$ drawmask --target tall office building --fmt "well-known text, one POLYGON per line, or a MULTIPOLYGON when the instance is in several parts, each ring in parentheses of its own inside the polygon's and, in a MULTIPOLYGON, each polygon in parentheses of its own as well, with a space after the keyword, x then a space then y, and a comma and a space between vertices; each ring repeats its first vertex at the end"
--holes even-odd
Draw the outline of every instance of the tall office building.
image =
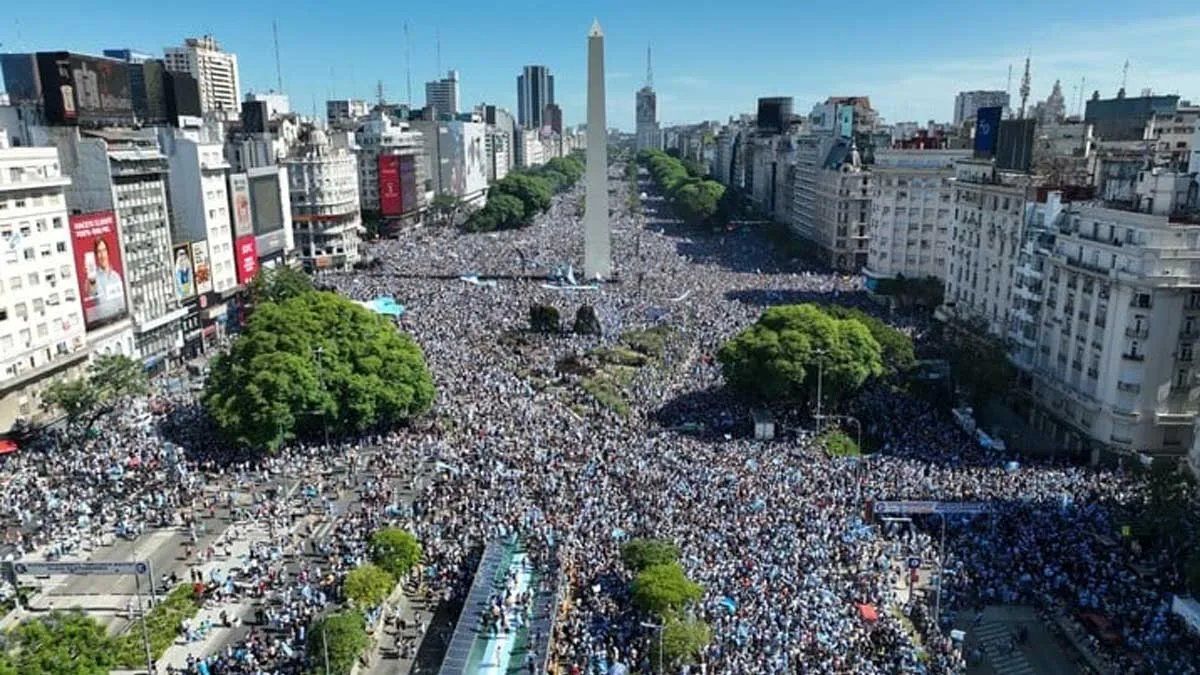
POLYGON ((0 129, 0 228, 0 358, 0 432, 8 431, 19 418, 32 423, 41 415, 40 394, 51 383, 62 377, 73 377, 88 356, 72 238, 63 190, 71 181, 61 172, 58 154, 54 148, 7 147, 5 130, 0 129))
POLYGON ((548 128, 555 133, 561 136, 563 133, 563 116, 561 108, 556 103, 550 103, 545 106, 543 113, 543 126, 548 128))
POLYGON ((955 106, 953 120, 954 126, 960 126, 964 123, 975 119, 980 108, 997 106, 1002 108, 1002 117, 1008 117, 1010 97, 1006 91, 994 90, 976 90, 959 92, 955 99, 955 106))
POLYGON ((425 86, 426 96, 426 105, 434 108, 437 114, 455 116, 459 113, 460 97, 458 70, 449 70, 445 79, 427 82, 425 86))
POLYGON ((198 38, 187 38, 181 47, 167 47, 164 52, 166 67, 169 71, 187 73, 196 79, 199 85, 202 111, 208 113, 213 112, 221 114, 227 119, 234 119, 240 114, 241 106, 240 84, 237 55, 223 51, 212 35, 198 38))
POLYGON ((546 105, 554 103, 554 79, 547 67, 542 65, 529 65, 524 67, 523 72, 517 79, 518 101, 518 124, 526 129, 539 129, 543 124, 543 115, 546 105))
POLYGON ((648 45, 647 50, 647 68, 644 86, 636 92, 635 135, 635 149, 639 151, 646 149, 661 149, 663 145, 663 140, 658 120, 657 109, 657 97, 653 87, 653 81, 651 51, 648 45))

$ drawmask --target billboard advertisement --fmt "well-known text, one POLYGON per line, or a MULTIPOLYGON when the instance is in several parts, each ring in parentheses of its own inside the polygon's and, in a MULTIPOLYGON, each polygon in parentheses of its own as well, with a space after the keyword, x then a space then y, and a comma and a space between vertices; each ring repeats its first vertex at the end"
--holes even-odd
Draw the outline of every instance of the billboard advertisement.
POLYGON ((400 162, 402 158, 397 155, 379 155, 378 175, 379 185, 378 185, 380 212, 382 216, 395 216, 403 213, 404 200, 402 195, 401 182, 400 162))
POLYGON ((1036 131, 1036 119, 1005 120, 1000 123, 996 146, 996 168, 1005 169, 1026 172, 1030 171, 1036 131))
POLYGON ((401 205, 401 211, 406 210, 415 210, 419 204, 417 178, 417 162, 416 157, 409 155, 400 157, 399 170, 401 205))
POLYGON ((257 253, 261 257, 269 256, 286 248, 287 238, 284 228, 284 220, 280 190, 280 181, 278 172, 273 171, 262 175, 252 175, 248 177, 253 226, 256 242, 257 253))
POLYGON ((87 330, 120 318, 126 314, 126 299, 123 278, 124 273, 119 244, 119 232, 115 214, 111 210, 84 214, 70 215, 69 220, 79 293, 87 330))
POLYGON ((235 259, 237 267, 237 279, 239 284, 248 284, 258 272, 258 258, 255 238, 252 234, 235 239, 235 259))
POLYGON ((448 187, 451 193, 460 196, 470 195, 484 190, 487 185, 484 139, 485 128, 483 124, 469 123, 457 123, 448 125, 447 139, 443 140, 443 150, 445 151, 448 143, 449 149, 445 154, 449 160, 448 187))
POLYGON ((191 257, 191 244, 177 244, 173 248, 173 272, 172 276, 177 297, 181 302, 194 298, 196 294, 194 269, 191 257))
POLYGON ((235 239, 253 234, 253 228, 248 177, 245 173, 230 173, 229 178, 229 191, 231 202, 231 212, 233 216, 233 227, 235 235, 235 239))
POLYGON ((837 105, 838 129, 839 135, 843 138, 849 138, 853 137, 854 120, 854 105, 837 105))
POLYGON ((978 109, 974 143, 974 157, 979 158, 989 158, 994 156, 1003 107, 995 106, 993 107, 983 107, 978 109))
POLYGON ((37 58, 39 75, 43 91, 46 116, 55 123, 116 124, 132 123, 134 117, 133 97, 129 79, 128 64, 119 60, 62 52, 39 52, 37 58))
POLYGON ((191 248, 196 294, 201 295, 213 292, 213 285, 207 240, 192 243, 191 248))

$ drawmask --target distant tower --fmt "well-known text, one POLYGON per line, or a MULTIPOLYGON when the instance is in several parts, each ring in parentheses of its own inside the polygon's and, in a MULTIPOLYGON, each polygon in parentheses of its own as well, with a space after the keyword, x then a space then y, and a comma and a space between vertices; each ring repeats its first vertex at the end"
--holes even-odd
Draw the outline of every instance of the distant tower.
POLYGON ((586 193, 584 225, 584 272, 587 279, 607 279, 612 275, 611 244, 607 181, 607 133, 605 92, 604 37, 600 24, 595 20, 588 34, 587 129, 587 147, 585 181, 586 193))
POLYGON ((1022 119, 1024 118, 1029 95, 1030 95, 1030 59, 1027 55, 1025 62, 1025 66, 1019 91, 1021 98, 1020 111, 1018 117, 1022 119))
POLYGON ((1043 107, 1043 119, 1038 121, 1043 124, 1060 123, 1065 118, 1066 110, 1065 100, 1062 91, 1060 80, 1056 80, 1053 86, 1051 94, 1047 98, 1043 107))
POLYGON ((649 43, 647 49, 647 59, 645 85, 636 93, 635 120, 635 150, 640 151, 646 149, 660 150, 662 146, 661 134, 658 123, 657 106, 657 98, 653 88, 652 53, 649 43))

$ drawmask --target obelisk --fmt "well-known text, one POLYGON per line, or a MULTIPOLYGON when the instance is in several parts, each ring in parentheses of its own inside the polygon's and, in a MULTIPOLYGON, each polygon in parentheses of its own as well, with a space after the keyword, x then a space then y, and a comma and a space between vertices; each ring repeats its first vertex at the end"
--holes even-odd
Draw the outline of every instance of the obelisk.
POLYGON ((608 279, 612 274, 611 251, 611 234, 609 218, 607 179, 607 142, 604 55, 604 36, 598 20, 594 20, 588 36, 587 143, 586 170, 585 175, 586 199, 584 219, 584 271, 587 279, 608 279))

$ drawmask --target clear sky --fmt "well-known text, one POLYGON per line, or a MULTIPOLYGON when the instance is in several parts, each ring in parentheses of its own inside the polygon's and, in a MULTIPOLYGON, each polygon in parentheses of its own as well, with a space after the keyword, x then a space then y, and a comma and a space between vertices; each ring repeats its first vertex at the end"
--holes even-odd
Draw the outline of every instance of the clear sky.
POLYGON ((405 22, 411 35, 413 98, 424 103, 424 82, 439 76, 435 35, 440 35, 442 69, 459 69, 464 108, 485 100, 516 110, 515 80, 523 64, 547 64, 556 76, 556 94, 568 125, 584 122, 586 33, 595 16, 606 31, 609 126, 633 128, 634 92, 644 83, 646 43, 654 45, 654 80, 663 124, 687 123, 753 111, 757 96, 792 95, 799 113, 829 95, 867 95, 888 121, 950 119, 957 90, 1004 88, 1011 63, 1015 99, 1026 54, 1032 55, 1032 101, 1046 98, 1055 79, 1061 79, 1069 111, 1075 109, 1080 78, 1086 78, 1086 92, 1112 96, 1120 85, 1123 61, 1130 60, 1128 91, 1134 96, 1145 87, 1200 102, 1200 5, 1184 1, 1140 2, 1105 0, 1066 3, 1013 0, 986 2, 813 2, 766 0, 745 3, 702 0, 506 1, 401 2, 396 0, 312 1, 57 0, 7 3, 0 24, 0 51, 63 49, 99 54, 103 48, 132 47, 155 54, 189 36, 210 33, 239 57, 243 90, 265 91, 276 83, 270 21, 278 21, 284 87, 295 109, 308 114, 328 96, 374 99, 375 83, 382 80, 388 101, 405 100, 405 22))

